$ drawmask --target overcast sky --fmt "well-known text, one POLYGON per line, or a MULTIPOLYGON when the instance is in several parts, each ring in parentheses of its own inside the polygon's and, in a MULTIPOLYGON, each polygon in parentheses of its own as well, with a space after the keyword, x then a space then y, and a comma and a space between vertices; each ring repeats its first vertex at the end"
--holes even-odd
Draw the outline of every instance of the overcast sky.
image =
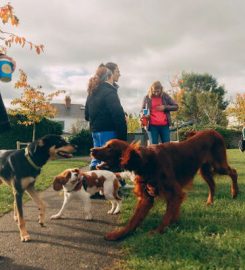
MULTIPOLYGON (((13 75, 13 81, 9 83, 0 83, 0 89, 7 107, 12 98, 20 96, 20 90, 14 89, 14 83, 18 77, 18 68, 22 69, 29 75, 29 80, 33 86, 42 85, 44 91, 50 92, 59 89, 64 89, 71 97, 72 103, 84 103, 86 99, 86 90, 88 81, 100 63, 111 61, 117 63, 121 72, 119 94, 124 110, 131 112, 138 112, 140 108, 143 97, 151 83, 156 80, 160 80, 167 90, 169 80, 183 71, 189 72, 208 73, 214 76, 220 84, 225 86, 228 100, 237 93, 245 93, 245 0, 239 0, 112 0, 72 0, 68 1, 60 0, 13 0, 9 2, 14 6, 15 12, 20 21, 20 25, 16 28, 1 25, 1 29, 11 31, 37 44, 44 44, 45 52, 38 56, 26 46, 22 48, 14 45, 7 53, 17 61, 17 69, 13 75)), ((54 100, 60 103, 64 100, 64 95, 54 100)), ((1 0, 1 5, 6 3, 1 0)))

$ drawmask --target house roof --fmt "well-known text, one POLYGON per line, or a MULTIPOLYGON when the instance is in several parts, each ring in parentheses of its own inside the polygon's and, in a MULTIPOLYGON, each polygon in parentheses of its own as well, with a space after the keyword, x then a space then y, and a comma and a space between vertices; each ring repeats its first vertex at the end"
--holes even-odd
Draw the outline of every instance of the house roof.
POLYGON ((85 109, 83 104, 70 104, 70 106, 68 107, 63 103, 52 103, 53 106, 57 109, 57 113, 55 117, 56 118, 84 118, 84 109, 85 109))

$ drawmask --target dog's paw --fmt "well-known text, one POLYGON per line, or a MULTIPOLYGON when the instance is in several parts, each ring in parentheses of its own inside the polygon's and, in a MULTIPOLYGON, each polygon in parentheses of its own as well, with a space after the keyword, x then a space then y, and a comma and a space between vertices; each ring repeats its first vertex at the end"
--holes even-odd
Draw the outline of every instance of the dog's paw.
POLYGON ((231 189, 231 195, 233 199, 237 198, 239 191, 238 193, 238 189, 231 189))
POLYGON ((111 214, 116 215, 120 213, 120 210, 116 210, 111 214))
POLYGON ((85 220, 87 220, 88 221, 93 219, 92 215, 91 214, 87 214, 86 216, 85 214, 85 220))
POLYGON ((27 235, 21 236, 21 241, 23 242, 27 242, 31 241, 30 235, 28 233, 27 235))
POLYGON ((206 205, 209 206, 213 206, 213 203, 211 202, 206 202, 206 205))
POLYGON ((106 213, 109 214, 113 214, 113 210, 110 210, 106 213))
POLYGON ((110 241, 116 241, 120 239, 121 237, 121 235, 116 232, 111 232, 107 233, 104 237, 105 240, 110 241))
POLYGON ((212 206, 213 205, 213 201, 208 199, 206 202, 207 207, 208 206, 212 206))
POLYGON ((17 222, 18 222, 18 217, 14 215, 14 221, 17 222))
POLYGON ((147 234, 150 238, 151 237, 159 233, 157 231, 156 229, 152 229, 154 230, 150 230, 147 234))
POLYGON ((153 236, 157 234, 163 234, 164 233, 166 228, 158 227, 154 229, 149 231, 148 234, 148 236, 153 236))
POLYGON ((55 214, 57 215, 53 215, 49 218, 52 220, 53 219, 61 219, 61 215, 59 215, 55 214))

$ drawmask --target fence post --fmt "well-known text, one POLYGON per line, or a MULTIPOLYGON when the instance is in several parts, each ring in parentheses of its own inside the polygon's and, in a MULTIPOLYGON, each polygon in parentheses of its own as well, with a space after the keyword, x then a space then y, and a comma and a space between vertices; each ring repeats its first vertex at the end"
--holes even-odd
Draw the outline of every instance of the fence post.
POLYGON ((21 148, 21 146, 27 146, 31 143, 30 142, 26 142, 16 141, 17 149, 18 150, 22 149, 21 148))
POLYGON ((20 150, 20 141, 16 141, 17 146, 17 150, 20 150))

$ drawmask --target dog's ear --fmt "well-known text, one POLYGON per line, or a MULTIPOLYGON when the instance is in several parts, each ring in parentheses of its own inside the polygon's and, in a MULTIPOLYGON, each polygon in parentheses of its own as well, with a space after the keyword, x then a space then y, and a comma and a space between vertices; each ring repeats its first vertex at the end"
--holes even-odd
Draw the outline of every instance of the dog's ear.
POLYGON ((126 170, 131 171, 135 171, 139 172, 142 169, 143 161, 139 151, 137 148, 129 147, 128 147, 126 151, 124 153, 121 160, 121 166, 126 170))
POLYGON ((62 189, 63 181, 64 183, 64 178, 60 176, 56 176, 54 179, 53 185, 53 189, 56 191, 60 191, 62 189))
POLYGON ((134 141, 130 143, 130 146, 136 149, 138 149, 140 147, 141 143, 141 141, 139 140, 134 140, 134 141))

